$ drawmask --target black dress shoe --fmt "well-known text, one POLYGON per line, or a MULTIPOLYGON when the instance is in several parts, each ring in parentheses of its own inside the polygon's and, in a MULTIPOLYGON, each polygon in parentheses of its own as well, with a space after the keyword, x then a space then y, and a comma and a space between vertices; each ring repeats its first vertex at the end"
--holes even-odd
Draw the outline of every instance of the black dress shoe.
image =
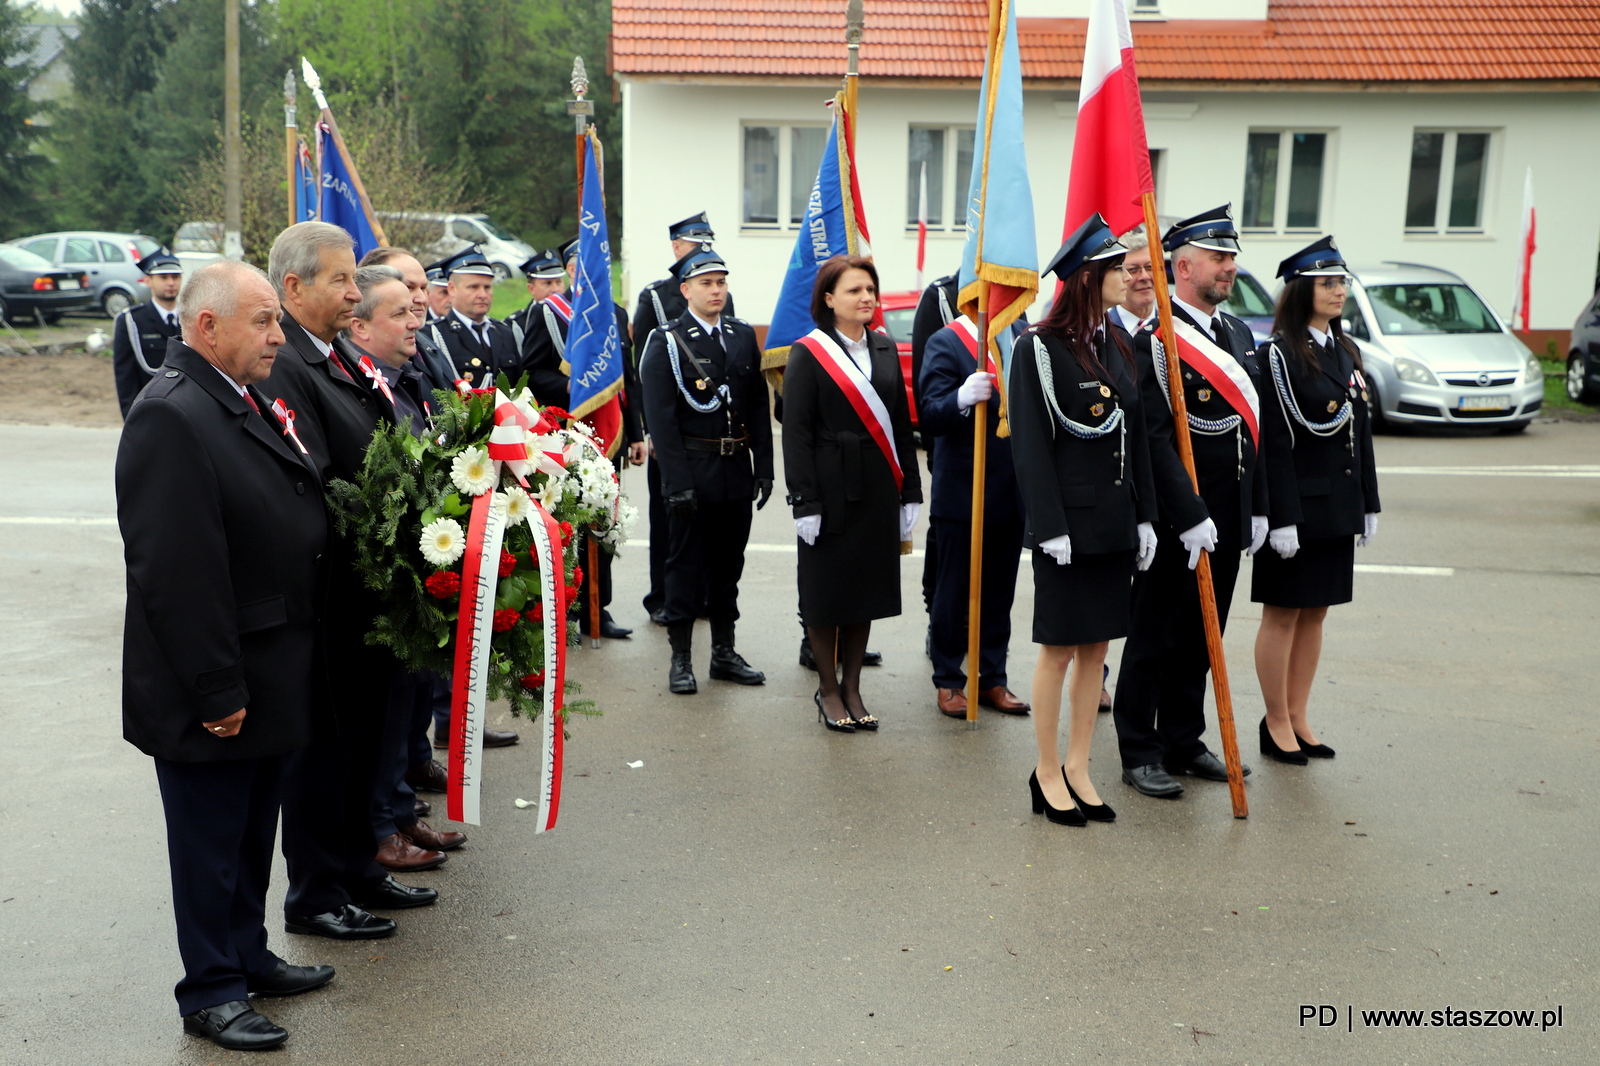
POLYGON ((668 625, 669 621, 664 606, 653 610, 649 611, 649 619, 652 624, 664 627, 668 625))
POLYGON ((743 685, 764 685, 765 677, 763 672, 753 669, 730 645, 714 645, 710 662, 709 675, 712 680, 721 680, 730 681, 743 685))
POLYGON ((335 975, 335 968, 329 965, 313 965, 309 966, 291 965, 281 959, 273 973, 265 977, 248 978, 247 989, 251 994, 267 996, 285 996, 298 994, 322 987, 330 982, 335 975))
POLYGON ((421 818, 426 816, 431 813, 431 804, 417 797, 414 801, 413 811, 416 817, 421 818))
MULTIPOLYGON (((1208 750, 1191 760, 1184 762, 1169 760, 1164 760, 1163 764, 1170 775, 1187 775, 1199 777, 1206 780, 1224 782, 1228 780, 1226 764, 1216 755, 1208 750)), ((1241 763, 1242 776, 1249 776, 1252 768, 1241 763)))
POLYGON ((798 664, 804 668, 814 671, 818 669, 814 653, 808 637, 803 637, 799 649, 798 664))
POLYGON ((435 760, 430 760, 427 764, 408 769, 405 775, 405 781, 417 791, 444 793, 448 791, 448 775, 445 767, 435 760))
POLYGON ((1124 769, 1121 774, 1123 782, 1145 795, 1157 798, 1170 799, 1180 798, 1184 791, 1182 784, 1173 779, 1158 762, 1124 769))
POLYGON ((1261 753, 1277 761, 1292 765, 1307 765, 1309 760, 1306 754, 1298 748, 1289 751, 1279 748, 1269 730, 1264 716, 1259 727, 1261 753))
POLYGON ((1076 805, 1063 809, 1055 808, 1044 795, 1035 771, 1031 772, 1028 781, 1032 803, 1032 809, 1034 814, 1044 814, 1049 822, 1074 827, 1086 827, 1088 820, 1076 805))
POLYGON ((669 672, 669 691, 675 694, 695 694, 697 690, 697 683, 693 672, 691 655, 687 652, 676 652, 672 654, 669 672))
POLYGON ((627 639, 631 637, 632 629, 616 624, 607 611, 603 612, 600 627, 601 636, 607 639, 627 639))
POLYGON ((310 916, 285 915, 285 928, 287 932, 308 935, 316 935, 338 940, 360 940, 385 938, 394 934, 397 928, 395 921, 373 915, 353 903, 348 903, 338 910, 310 916))
POLYGON ((880 651, 869 650, 864 651, 862 663, 863 661, 863 666, 881 666, 883 661, 883 657, 880 651))
POLYGON ((232 1050, 265 1050, 281 1046, 288 1039, 288 1032, 252 1009, 248 1000, 237 1000, 200 1010, 183 1017, 183 1027, 186 1033, 208 1039, 224 1048, 232 1050))
POLYGON ((1296 733, 1296 738, 1302 752, 1311 758, 1333 759, 1337 751, 1326 744, 1314 744, 1307 741, 1296 733))
POLYGON ((429 905, 437 900, 439 891, 430 887, 416 887, 404 885, 391 876, 387 876, 383 881, 356 897, 355 902, 366 908, 389 909, 404 909, 429 905))
POLYGON ((1069 794, 1086 819, 1091 821, 1112 822, 1117 818, 1114 809, 1108 804, 1091 805, 1086 803, 1076 792, 1067 780, 1063 769, 1062 776, 1067 785, 1069 794))

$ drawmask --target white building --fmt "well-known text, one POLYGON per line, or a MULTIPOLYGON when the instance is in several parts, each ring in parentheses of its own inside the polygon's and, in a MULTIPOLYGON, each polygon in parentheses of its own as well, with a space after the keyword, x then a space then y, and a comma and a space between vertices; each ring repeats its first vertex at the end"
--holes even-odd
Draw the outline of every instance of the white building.
MULTIPOLYGON (((1506 315, 1512 302, 1525 172, 1532 166, 1539 214, 1531 306, 1535 329, 1566 329, 1595 289, 1600 245, 1600 4, 1510 6, 1497 0, 1420 4, 1406 0, 1129 0, 1161 214, 1178 218, 1230 201, 1244 234, 1242 262, 1271 288, 1278 260, 1324 233, 1334 233, 1350 262, 1415 261, 1458 271, 1506 315)), ((623 262, 630 291, 666 273, 668 222, 708 209, 742 317, 760 325, 770 318, 829 117, 826 107, 845 70, 844 0, 613 0, 613 60, 624 108, 623 262)), ((930 185, 928 278, 956 268, 964 235, 960 214, 977 103, 987 5, 983 0, 866 0, 857 161, 875 258, 887 291, 914 286, 916 179, 926 159, 930 185)), ((1088 0, 1017 0, 1024 67, 1026 140, 1042 264, 1061 240, 1088 0)))

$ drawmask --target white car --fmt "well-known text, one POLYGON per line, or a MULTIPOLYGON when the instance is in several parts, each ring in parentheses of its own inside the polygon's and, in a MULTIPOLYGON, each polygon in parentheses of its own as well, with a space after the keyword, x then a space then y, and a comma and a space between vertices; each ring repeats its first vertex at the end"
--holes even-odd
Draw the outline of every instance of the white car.
POLYGON ((482 213, 469 214, 379 211, 376 215, 389 232, 390 241, 417 248, 424 265, 476 245, 494 269, 497 279, 504 280, 518 276, 522 263, 536 254, 535 249, 482 213))
POLYGON ((1369 380, 1369 403, 1376 423, 1486 426, 1513 433, 1524 429, 1540 411, 1544 395, 1543 369, 1535 356, 1460 276, 1435 267, 1391 262, 1372 269, 1357 269, 1343 318, 1343 330, 1359 344, 1369 380))

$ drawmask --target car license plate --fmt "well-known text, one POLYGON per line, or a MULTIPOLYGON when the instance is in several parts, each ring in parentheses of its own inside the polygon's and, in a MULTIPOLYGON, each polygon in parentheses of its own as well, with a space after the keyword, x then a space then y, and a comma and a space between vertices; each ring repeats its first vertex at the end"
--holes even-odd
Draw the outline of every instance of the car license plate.
POLYGON ((80 282, 76 279, 57 279, 57 290, 76 290, 80 289, 80 282))
POLYGON ((1463 396, 1459 398, 1457 409, 1463 411, 1504 410, 1512 406, 1511 397, 1504 395, 1484 395, 1482 396, 1463 396))

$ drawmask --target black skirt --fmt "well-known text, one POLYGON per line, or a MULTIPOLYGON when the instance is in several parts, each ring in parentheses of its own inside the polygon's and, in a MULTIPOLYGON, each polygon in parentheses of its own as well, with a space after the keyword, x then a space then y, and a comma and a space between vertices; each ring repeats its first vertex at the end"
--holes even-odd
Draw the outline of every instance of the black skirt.
POLYGON ((852 625, 901 614, 901 603, 898 525, 898 507, 890 519, 873 521, 871 514, 861 514, 840 533, 821 532, 812 547, 797 539, 799 600, 803 623, 809 626, 826 627, 852 625))
POLYGON ((1035 592, 1033 642, 1044 645, 1072 646, 1102 642, 1127 636, 1130 629, 1131 590, 1136 554, 1134 550, 1072 557, 1070 564, 1063 566, 1035 547, 1032 554, 1035 592))
POLYGON ((1285 560, 1269 547, 1264 547, 1254 557, 1251 596, 1253 602, 1286 608, 1315 608, 1347 603, 1353 599, 1353 572, 1355 539, 1351 534, 1302 542, 1294 557, 1285 560))

